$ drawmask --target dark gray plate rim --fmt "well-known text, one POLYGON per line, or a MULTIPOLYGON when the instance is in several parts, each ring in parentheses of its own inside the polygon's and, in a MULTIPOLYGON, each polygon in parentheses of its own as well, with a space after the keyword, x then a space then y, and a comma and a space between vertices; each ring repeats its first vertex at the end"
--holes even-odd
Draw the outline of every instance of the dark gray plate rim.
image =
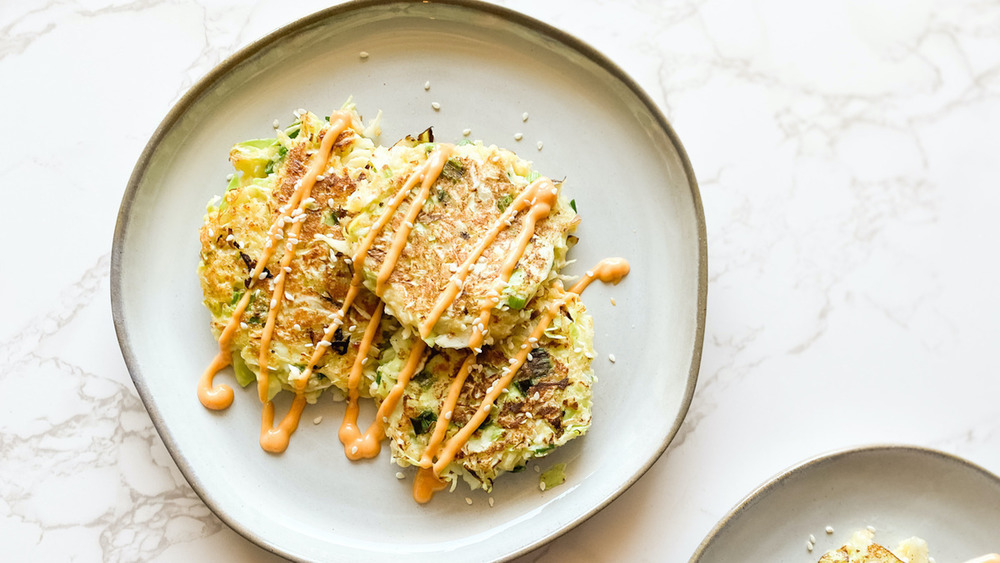
MULTIPOLYGON (((137 190, 146 170, 163 139, 195 102, 202 98, 217 82, 245 61, 302 30, 327 20, 373 7, 385 7, 385 0, 355 0, 319 11, 284 26, 232 54, 191 87, 171 109, 155 131, 137 161, 120 205, 113 241, 111 265, 111 298, 113 319, 120 348, 129 373, 157 431, 180 470, 201 500, 231 529, 268 551, 286 557, 293 555, 241 524, 235 517, 221 509, 202 485, 196 473, 165 431, 162 415, 150 400, 150 393, 141 374, 140 362, 133 351, 124 317, 121 287, 123 247, 137 190)), ((587 512, 555 532, 501 559, 508 560, 527 553, 560 536, 593 516, 637 482, 662 455, 677 433, 690 407, 698 376, 703 346, 707 300, 707 240, 705 219, 700 193, 690 161, 678 137, 657 106, 641 87, 617 65, 597 50, 573 36, 538 20, 512 10, 474 0, 394 0, 394 4, 428 4, 452 6, 498 17, 570 48, 599 66, 631 91, 654 119, 670 140, 683 165, 693 202, 698 232, 698 268, 697 321, 688 379, 681 407, 659 450, 618 489, 587 512)))
POLYGON ((988 470, 970 461, 956 455, 939 450, 921 446, 901 444, 873 444, 862 446, 844 448, 821 454, 805 460, 782 471, 752 491, 721 519, 702 541, 689 563, 697 563, 726 527, 739 516, 748 511, 771 492, 781 486, 791 478, 796 476, 804 471, 828 464, 859 453, 886 452, 903 452, 916 453, 939 458, 962 465, 979 473, 1000 487, 1000 478, 988 470))

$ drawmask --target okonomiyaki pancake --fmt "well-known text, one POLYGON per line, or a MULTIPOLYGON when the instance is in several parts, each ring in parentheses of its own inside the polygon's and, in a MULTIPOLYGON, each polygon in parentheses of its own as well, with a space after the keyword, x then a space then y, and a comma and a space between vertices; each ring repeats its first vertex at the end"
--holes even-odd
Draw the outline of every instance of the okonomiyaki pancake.
POLYGON ((507 336, 531 314, 524 308, 543 284, 555 278, 565 261, 569 236, 580 220, 558 187, 532 170, 529 164, 509 151, 477 143, 447 145, 410 139, 388 148, 379 147, 372 154, 369 176, 348 200, 345 211, 350 219, 342 222, 346 239, 356 257, 364 250, 364 259, 353 266, 362 268, 365 286, 379 294, 386 305, 386 311, 435 347, 468 348, 486 299, 495 299, 486 309, 492 317, 478 327, 486 345, 507 336), (545 217, 528 221, 535 201, 524 199, 539 179, 556 195, 545 217), (422 192, 425 175, 432 175, 432 160, 447 156, 427 193, 422 192), (451 301, 441 302, 450 281, 457 284, 457 293, 451 301), (508 281, 500 274, 511 255, 516 261, 508 281), (519 253, 519 238, 526 230, 529 237, 523 252, 519 253), (406 196, 394 209, 394 199, 406 196), (476 259, 478 245, 484 245, 476 259))
MULTIPOLYGON (((548 305, 567 296, 556 282, 545 287, 538 296, 523 309, 530 317, 527 322, 517 325, 511 335, 488 346, 476 357, 462 386, 457 403, 448 416, 444 445, 467 424, 492 388, 510 367, 510 360, 525 346, 537 345, 492 406, 490 413, 439 476, 447 482, 461 476, 474 488, 490 490, 494 479, 503 472, 522 470, 529 459, 547 455, 553 449, 586 432, 591 422, 593 324, 582 303, 574 296, 558 311, 537 343, 530 342, 529 337, 548 305)), ((394 460, 401 466, 418 465, 430 442, 450 388, 461 366, 471 352, 467 350, 427 348, 422 366, 409 381, 386 426, 394 460)), ((408 360, 414 341, 406 328, 393 336, 381 356, 376 383, 371 393, 381 402, 395 384, 403 366, 408 360)))
MULTIPOLYGON (((231 346, 233 365, 239 383, 245 387, 258 376, 258 354, 278 272, 285 271, 283 299, 269 344, 268 400, 282 389, 294 391, 294 382, 302 376, 317 346, 329 346, 302 389, 309 403, 331 385, 344 389, 369 319, 378 305, 378 297, 363 289, 328 345, 322 338, 334 315, 341 307, 350 286, 352 273, 343 253, 347 251, 337 213, 364 175, 363 168, 376 144, 363 134, 360 117, 352 112, 352 120, 334 142, 325 174, 317 178, 301 214, 288 217, 287 223, 302 222, 296 240, 282 238, 257 280, 249 277, 269 240, 268 231, 295 190, 305 172, 309 157, 316 153, 328 120, 303 112, 297 122, 271 139, 259 139, 237 144, 229 153, 235 172, 224 195, 210 203, 200 233, 202 249, 199 270, 205 305, 212 314, 212 330, 218 339, 245 292, 252 293, 231 346), (295 253, 287 267, 282 268, 281 261, 289 251, 295 253)), ((383 317, 384 329, 390 333, 399 327, 393 320, 383 317)), ((373 370, 368 368, 365 377, 370 382, 373 370)), ((373 361, 378 349, 372 349, 373 361)))

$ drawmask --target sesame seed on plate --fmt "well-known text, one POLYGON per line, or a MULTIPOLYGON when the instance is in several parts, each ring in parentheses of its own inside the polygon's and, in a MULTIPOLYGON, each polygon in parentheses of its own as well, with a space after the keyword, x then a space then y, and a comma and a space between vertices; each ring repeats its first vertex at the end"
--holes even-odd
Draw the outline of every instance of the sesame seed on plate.
POLYGON ((538 141, 537 144, 537 150, 541 151, 543 148, 543 143, 542 141, 538 141))
POLYGON ((616 362, 616 358, 614 354, 608 354, 608 358, 611 363, 615 363, 616 362))
POLYGON ((278 119, 274 119, 272 123, 272 127, 275 129, 277 129, 280 127, 280 123, 278 119))
POLYGON ((366 60, 369 58, 370 54, 366 51, 361 51, 359 54, 359 56, 362 60, 366 60))
POLYGON ((424 88, 426 92, 427 91, 429 90, 431 86, 430 81, 426 81, 424 84, 424 88))
POLYGON ((470 497, 466 497, 465 500, 468 505, 472 505, 473 503, 472 499, 470 497))
POLYGON ((464 136, 468 137, 471 133, 471 129, 467 128, 462 131, 463 136, 464 136))
POLYGON ((313 423, 316 425, 320 424, 323 418, 322 416, 318 416, 313 419, 313 423))
POLYGON ((529 116, 530 115, 526 112, 524 112, 521 117, 522 117, 522 121, 525 122, 528 120, 529 116))
POLYGON ((405 476, 402 472, 398 472, 394 475, 396 475, 396 478, 401 480, 405 478, 405 476))
POLYGON ((835 531, 833 527, 828 525, 827 527, 826 525, 825 531, 828 535, 832 535, 834 532, 835 531))
POLYGON ((517 133, 515 133, 514 136, 515 141, 521 141, 523 137, 523 134, 519 132, 517 133))
POLYGON ((494 506, 494 502, 495 502, 493 497, 489 497, 488 500, 489 506, 492 507, 494 506))
POLYGON ((436 102, 432 102, 431 105, 432 108, 436 111, 440 110, 441 106, 440 103, 436 102))

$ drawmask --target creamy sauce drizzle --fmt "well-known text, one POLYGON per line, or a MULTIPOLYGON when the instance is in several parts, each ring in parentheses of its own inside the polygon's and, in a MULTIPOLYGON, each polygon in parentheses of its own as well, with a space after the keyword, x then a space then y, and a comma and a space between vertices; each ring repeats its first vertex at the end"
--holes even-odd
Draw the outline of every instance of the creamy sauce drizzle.
MULTIPOLYGON (((542 178, 530 184, 504 212, 457 270, 419 330, 422 339, 428 336, 444 311, 454 302, 473 266, 518 213, 528 208, 522 228, 491 292, 482 300, 469 345, 471 349, 451 384, 431 437, 419 463, 412 496, 417 502, 426 503, 447 484, 438 477, 490 413, 493 404, 517 373, 533 346, 520 350, 514 362, 486 396, 469 422, 445 443, 444 438, 467 376, 483 343, 494 308, 535 232, 537 222, 548 217, 559 192, 550 180, 542 178)), ((264 450, 277 453, 285 450, 299 423, 306 401, 303 389, 364 284, 361 261, 418 181, 422 184, 395 233, 376 280, 376 295, 381 297, 429 193, 454 149, 453 145, 439 145, 419 170, 412 173, 368 232, 353 257, 355 266, 349 291, 302 374, 295 382, 296 395, 287 415, 274 427, 275 406, 267 397, 269 349, 284 292, 285 273, 294 255, 294 245, 283 255, 275 280, 267 320, 262 334, 259 357, 258 392, 262 405, 260 444, 264 450)), ((421 338, 413 345, 406 363, 365 433, 358 426, 360 385, 364 362, 379 331, 384 304, 380 302, 366 329, 348 380, 348 403, 338 435, 350 460, 376 457, 379 452, 389 414, 394 410, 411 378, 421 364, 426 345, 421 338)), ((268 232, 270 244, 263 250, 251 275, 251 283, 255 285, 280 241, 276 236, 283 231, 287 217, 303 214, 305 201, 326 165, 334 142, 351 121, 349 112, 335 112, 315 158, 268 232)), ((231 362, 229 347, 253 292, 246 291, 219 339, 219 352, 199 380, 198 394, 203 406, 216 410, 228 408, 234 399, 231 386, 213 384, 214 376, 231 362)), ((537 342, 560 309, 584 290, 594 279, 617 284, 630 270, 624 259, 605 259, 559 299, 550 304, 530 335, 537 342)), ((302 221, 294 221, 286 238, 297 239, 302 227, 302 221)))
MULTIPOLYGON (((610 258, 601 261, 596 267, 589 271, 561 298, 556 300, 547 307, 545 312, 532 331, 528 341, 536 343, 520 349, 508 371, 496 382, 492 385, 492 391, 486 395, 473 416, 460 430, 449 439, 435 462, 428 464, 440 446, 432 440, 422 458, 413 489, 413 499, 419 503, 425 503, 432 499, 434 493, 444 488, 444 482, 440 479, 440 475, 487 417, 495 401, 509 385, 514 377, 561 308, 571 300, 577 297, 596 279, 606 283, 618 284, 629 272, 630 268, 628 262, 621 258, 610 258)), ((455 395, 456 400, 462 384, 458 383, 458 377, 449 390, 449 401, 455 395)), ((445 408, 454 409, 454 403, 450 403, 448 407, 443 407, 437 423, 439 427, 446 412, 445 408)), ((468 357, 463 366, 463 371, 469 362, 468 357)), ((435 426, 435 438, 439 428, 435 426)))
MULTIPOLYGON (((354 293, 362 284, 362 264, 375 239, 388 222, 418 181, 422 180, 421 189, 411 203, 407 216, 394 234, 391 248, 387 253, 379 272, 379 283, 384 284, 392 272, 410 233, 412 223, 420 212, 432 186, 436 181, 453 150, 450 145, 439 145, 419 170, 413 172, 390 203, 386 210, 372 226, 354 256, 355 266, 351 289, 354 293)), ((353 460, 375 457, 380 451, 386 421, 402 395, 406 385, 419 366, 426 346, 422 340, 418 340, 411 350, 407 363, 377 411, 375 419, 363 434, 357 424, 359 407, 358 398, 362 363, 366 355, 361 353, 356 357, 348 387, 349 401, 338 435, 345 448, 346 457, 353 460)), ((345 305, 338 314, 340 322, 349 303, 345 301, 345 305)), ((377 328, 378 323, 373 317, 366 335, 366 340, 373 324, 377 328)), ((328 331, 327 341, 333 331, 328 331)), ((379 313, 384 306, 380 304, 379 313)))
MULTIPOLYGON (((292 406, 277 428, 273 427, 274 415, 274 404, 267 399, 267 366, 270 344, 279 307, 283 299, 284 273, 294 254, 293 247, 284 254, 281 264, 282 268, 277 275, 267 322, 261 336, 260 365, 257 382, 260 400, 263 404, 260 442, 262 449, 276 453, 286 450, 291 435, 296 429, 306 402, 303 393, 297 393, 292 406)), ((304 206, 318 175, 325 169, 334 143, 351 122, 351 115, 343 110, 331 113, 330 123, 320 145, 318 152, 312 160, 305 174, 269 229, 268 234, 269 243, 261 253, 250 276, 251 288, 256 284, 280 242, 276 235, 283 232, 287 217, 304 213, 304 206)), ((199 399, 206 408, 217 410, 228 408, 233 400, 233 389, 227 385, 214 385, 213 381, 216 374, 231 363, 230 347, 237 328, 249 302, 252 292, 249 287, 237 305, 228 323, 219 338, 219 352, 199 380, 198 389, 199 399)), ((296 238, 301 228, 301 221, 294 221, 289 238, 296 238)))

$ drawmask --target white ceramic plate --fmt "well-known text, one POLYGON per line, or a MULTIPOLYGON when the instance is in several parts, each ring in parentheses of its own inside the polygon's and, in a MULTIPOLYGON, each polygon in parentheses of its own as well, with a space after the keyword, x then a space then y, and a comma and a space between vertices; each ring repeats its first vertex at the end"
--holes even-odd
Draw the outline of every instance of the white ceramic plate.
POLYGON ((903 539, 916 536, 928 541, 931 555, 940 563, 958 563, 987 553, 1000 552, 1000 478, 965 460, 943 452, 910 446, 880 445, 846 450, 811 459, 780 474, 752 493, 727 515, 705 539, 692 559, 692 563, 730 563, 734 561, 763 561, 797 563, 814 563, 828 550, 841 547, 854 531, 873 525, 876 530, 876 541, 892 549, 903 539), (805 547, 811 533, 816 539, 815 550, 810 553, 805 547), (825 533, 826 526, 834 527, 834 534, 825 533))
POLYGON ((420 560, 435 552, 463 561, 509 558, 539 546, 595 513, 639 478, 667 447, 687 411, 699 367, 705 311, 706 265, 705 227, 696 183, 679 141, 648 97, 614 65, 582 43, 550 27, 510 11, 474 2, 363 2, 335 7, 285 27, 233 56, 193 88, 166 117, 138 163, 121 206, 113 250, 112 293, 116 330, 132 378, 163 440, 194 489, 228 525, 263 547, 293 559, 420 560), (220 414, 203 409, 196 397, 196 381, 216 351, 196 275, 199 247, 197 233, 207 200, 224 191, 229 147, 240 140, 272 136, 272 119, 288 124, 296 107, 326 115, 352 95, 366 118, 384 110, 383 143, 434 126, 437 141, 458 141, 467 127, 472 137, 514 149, 552 178, 567 178, 565 190, 575 199, 583 219, 572 272, 578 274, 605 256, 625 256, 633 272, 617 287, 592 287, 583 298, 596 319, 597 377, 592 431, 539 463, 569 462, 567 484, 542 493, 533 469, 499 479, 491 509, 483 492, 441 494, 425 507, 413 503, 410 493, 412 473, 400 482, 385 450, 379 459, 354 464, 345 459, 335 431, 344 408, 327 397, 308 409, 285 454, 269 455, 258 447, 259 408, 253 389, 237 390, 234 406, 220 414))

